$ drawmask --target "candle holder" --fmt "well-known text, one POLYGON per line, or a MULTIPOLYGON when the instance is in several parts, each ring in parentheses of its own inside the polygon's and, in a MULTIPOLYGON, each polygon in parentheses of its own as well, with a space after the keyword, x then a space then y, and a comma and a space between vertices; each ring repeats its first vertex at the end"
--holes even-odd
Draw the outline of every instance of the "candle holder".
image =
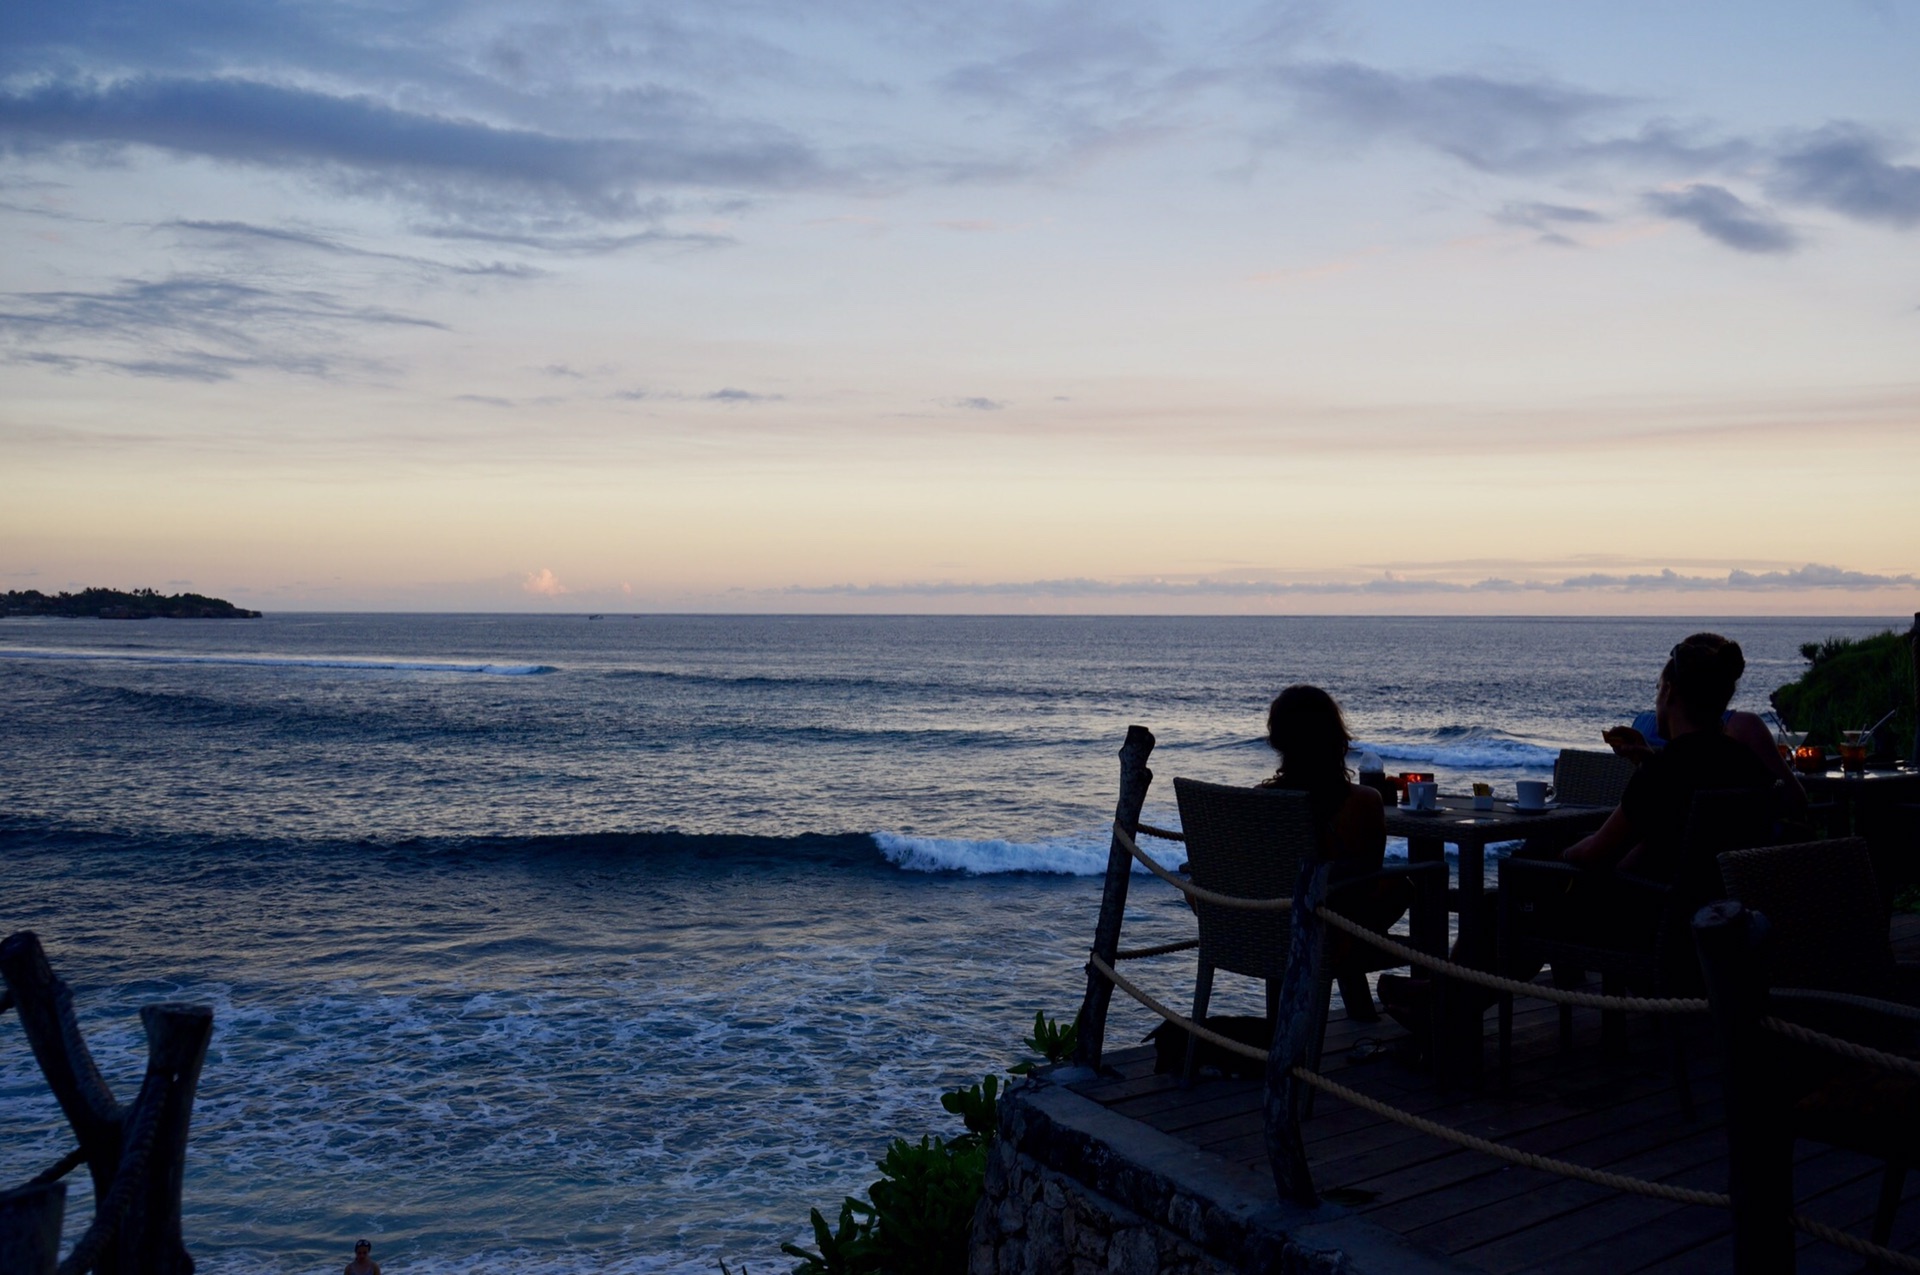
POLYGON ((1810 746, 1800 746, 1793 751, 1793 763, 1796 769, 1803 773, 1823 773, 1829 766, 1823 749, 1810 746))

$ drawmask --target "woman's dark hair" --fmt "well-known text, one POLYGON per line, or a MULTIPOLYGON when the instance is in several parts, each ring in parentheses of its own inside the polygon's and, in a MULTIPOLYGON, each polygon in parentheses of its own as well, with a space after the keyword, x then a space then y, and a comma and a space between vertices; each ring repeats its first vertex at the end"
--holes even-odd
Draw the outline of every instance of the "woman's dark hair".
POLYGON ((1299 684, 1287 687, 1271 703, 1267 719, 1267 742, 1280 755, 1279 786, 1309 793, 1316 825, 1324 832, 1345 799, 1350 777, 1345 760, 1353 739, 1338 705, 1326 691, 1311 685, 1299 684))
POLYGON ((1674 647, 1661 676, 1668 683, 1670 695, 1679 702, 1695 725, 1704 728, 1717 728, 1732 698, 1738 680, 1745 668, 1744 655, 1738 643, 1713 633, 1699 633, 1690 636, 1674 647))

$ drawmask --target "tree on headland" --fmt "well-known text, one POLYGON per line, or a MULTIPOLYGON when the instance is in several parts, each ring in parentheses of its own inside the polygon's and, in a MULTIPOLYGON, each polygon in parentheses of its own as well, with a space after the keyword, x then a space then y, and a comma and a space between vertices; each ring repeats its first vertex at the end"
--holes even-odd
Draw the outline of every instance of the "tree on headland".
POLYGON ((120 619, 173 618, 260 618, 261 612, 238 607, 228 601, 194 593, 163 595, 149 587, 128 592, 96 587, 73 593, 63 591, 49 596, 36 590, 10 591, 0 596, 0 616, 51 616, 120 619))

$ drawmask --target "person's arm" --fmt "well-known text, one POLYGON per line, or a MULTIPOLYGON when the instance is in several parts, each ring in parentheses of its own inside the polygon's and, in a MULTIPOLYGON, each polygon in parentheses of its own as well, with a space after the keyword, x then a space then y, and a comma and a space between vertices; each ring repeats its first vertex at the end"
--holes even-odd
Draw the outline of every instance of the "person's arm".
POLYGON ((1611 867, 1619 863, 1635 848, 1638 839, 1622 808, 1616 807, 1600 829, 1570 846, 1561 854, 1564 861, 1585 868, 1611 867))
POLYGON ((1789 806, 1794 813, 1804 813, 1809 800, 1797 775, 1781 756, 1771 731, 1757 715, 1743 711, 1735 711, 1725 722, 1725 732, 1757 755, 1774 783, 1783 785, 1789 806))
POLYGON ((1386 836, 1382 798, 1375 789, 1356 785, 1350 786, 1348 795, 1335 817, 1333 831, 1340 860, 1362 871, 1376 871, 1383 865, 1386 836))

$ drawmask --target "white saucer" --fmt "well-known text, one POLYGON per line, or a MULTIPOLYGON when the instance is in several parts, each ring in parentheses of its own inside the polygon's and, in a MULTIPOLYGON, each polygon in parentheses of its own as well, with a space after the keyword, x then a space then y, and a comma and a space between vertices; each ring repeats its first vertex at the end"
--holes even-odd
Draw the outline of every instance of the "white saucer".
POLYGON ((1542 806, 1536 807, 1524 807, 1515 802, 1506 802, 1506 808, 1514 813, 1530 815, 1549 813, 1557 808, 1559 802, 1549 802, 1542 806))
POLYGON ((1399 808, 1399 813, 1421 817, 1431 817, 1449 813, 1449 811, 1441 808, 1425 809, 1404 806, 1399 808))

